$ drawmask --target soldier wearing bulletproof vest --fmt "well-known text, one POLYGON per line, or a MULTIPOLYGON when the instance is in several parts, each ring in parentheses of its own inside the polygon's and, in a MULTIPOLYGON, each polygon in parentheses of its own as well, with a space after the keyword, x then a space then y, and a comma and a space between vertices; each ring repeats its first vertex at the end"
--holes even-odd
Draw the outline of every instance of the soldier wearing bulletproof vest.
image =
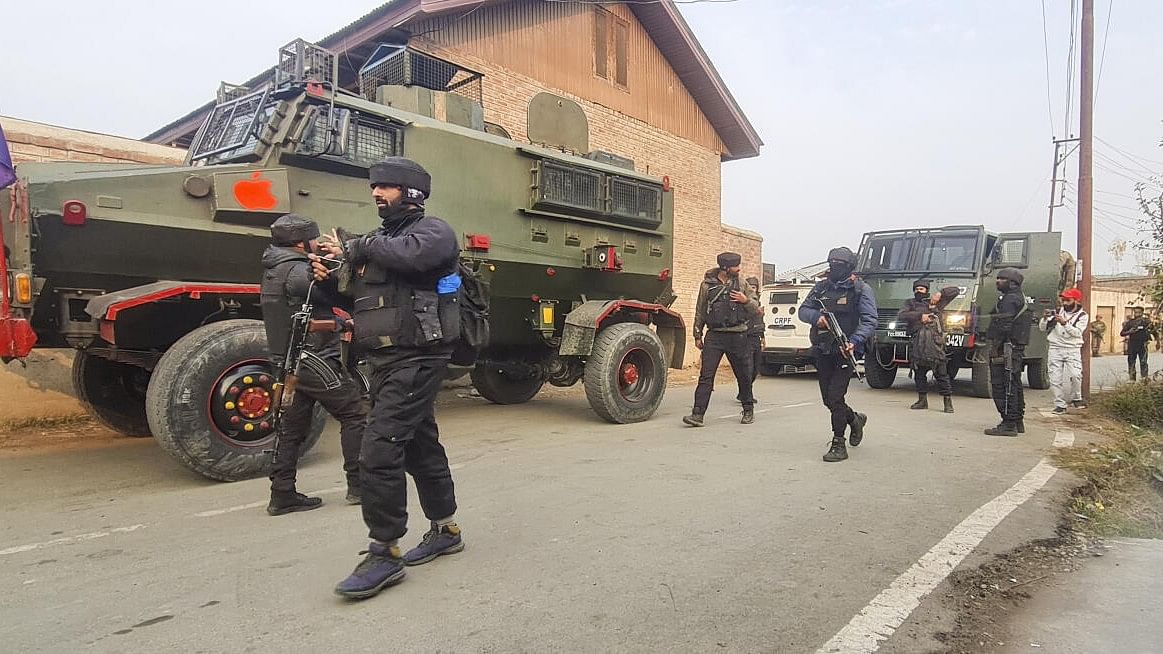
POLYGON ((685 424, 695 427, 703 426, 705 413, 709 404, 718 367, 725 354, 737 380, 739 392, 738 399, 743 404, 741 424, 754 423, 754 398, 752 392, 752 345, 748 334, 750 318, 762 311, 756 294, 747 285, 740 283, 741 254, 725 252, 717 256, 718 267, 708 270, 700 287, 696 307, 693 335, 696 347, 701 350, 700 374, 691 414, 682 419, 685 424), (705 342, 703 337, 704 327, 707 331, 705 342))
MULTIPOLYGON (((440 439, 433 408, 461 330, 457 294, 461 281, 458 272, 459 241, 453 229, 442 219, 425 214, 424 205, 432 190, 429 172, 412 160, 391 156, 370 169, 371 192, 383 226, 371 234, 347 240, 341 247, 327 246, 333 256, 341 251, 351 274, 349 294, 354 298, 354 346, 369 366, 372 403, 360 458, 363 489, 362 513, 371 539, 366 558, 334 589, 338 595, 358 599, 370 597, 405 578, 405 566, 422 564, 463 549, 460 529, 454 519, 457 506, 448 460, 440 439), (420 544, 402 555, 397 542, 407 530, 407 473, 413 477, 423 512, 431 525, 420 544)), ((316 277, 328 274, 322 264, 316 264, 316 277)))
POLYGON ((847 346, 856 358, 863 356, 864 346, 874 334, 877 323, 877 309, 871 289, 854 275, 857 257, 847 246, 829 251, 827 277, 816 284, 802 303, 798 311, 799 320, 812 325, 810 338, 823 404, 830 410, 832 435, 831 446, 822 459, 827 462, 838 462, 848 458, 844 436, 848 428, 852 430, 848 442, 854 447, 861 443, 867 421, 866 414, 855 412, 846 402, 846 395, 850 381, 855 372, 835 334, 829 330, 828 322, 823 314, 825 309, 835 315, 839 326, 851 343, 847 346))
POLYGON ((340 422, 340 437, 347 483, 347 502, 356 505, 360 500, 359 455, 367 409, 360 389, 343 363, 340 334, 347 326, 347 320, 334 310, 346 311, 351 305, 337 293, 334 281, 328 280, 311 285, 313 270, 309 257, 318 253, 319 227, 314 221, 292 214, 287 214, 275 220, 271 227, 273 242, 264 252, 262 260, 265 269, 261 285, 261 306, 271 361, 276 366, 282 366, 287 348, 293 314, 301 308, 311 287, 312 319, 335 324, 333 329, 310 333, 304 355, 309 360, 301 368, 297 388, 283 415, 271 473, 271 498, 267 510, 271 516, 319 508, 321 498, 306 496, 296 491, 296 471, 301 448, 310 430, 316 403, 340 422))
POLYGON ((935 295, 930 294, 931 282, 926 279, 918 279, 913 283, 914 298, 907 300, 898 313, 898 320, 905 323, 907 332, 911 338, 910 360, 919 399, 908 408, 916 410, 928 409, 927 395, 929 387, 928 374, 931 369, 939 393, 943 399, 943 412, 953 413, 951 380, 948 373, 948 361, 945 349, 944 310, 960 293, 960 288, 952 286, 943 288, 935 295))
POLYGON ((1015 268, 1006 268, 998 271, 996 284, 1000 295, 998 302, 990 313, 990 321, 986 336, 989 346, 991 394, 1002 421, 996 427, 985 430, 984 434, 1012 437, 1024 432, 1024 392, 1021 375, 1024 362, 1024 348, 1029 342, 1032 320, 1032 316, 1021 288, 1024 280, 1022 273, 1015 268))

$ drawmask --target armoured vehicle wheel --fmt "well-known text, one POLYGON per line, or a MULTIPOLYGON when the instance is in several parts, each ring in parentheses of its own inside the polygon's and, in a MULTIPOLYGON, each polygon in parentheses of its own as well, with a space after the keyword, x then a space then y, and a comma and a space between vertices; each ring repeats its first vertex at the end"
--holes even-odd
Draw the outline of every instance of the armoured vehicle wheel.
POLYGON ((868 383, 869 387, 876 389, 886 389, 891 387, 895 381, 898 371, 898 367, 894 364, 887 368, 879 362, 876 351, 874 350, 866 353, 864 364, 866 379, 868 383))
POLYGON ((1050 381, 1048 375, 1048 369, 1045 359, 1033 359, 1026 362, 1028 384, 1031 389, 1044 390, 1050 388, 1050 381))
POLYGON ((499 367, 486 364, 474 366, 470 374, 471 381, 482 397, 494 403, 503 405, 518 404, 531 400, 540 390, 544 384, 544 379, 534 376, 521 378, 507 373, 499 367))
POLYGON ((988 362, 975 362, 972 363, 972 391, 974 397, 985 398, 991 397, 991 376, 988 362))
MULTIPOLYGON (((274 435, 271 422, 270 388, 274 380, 268 358, 264 328, 261 322, 250 320, 229 320, 204 326, 186 335, 171 347, 159 361, 148 389, 146 406, 149 423, 159 444, 183 465, 209 478, 221 481, 234 481, 260 475, 269 469, 272 455, 262 452, 273 444, 274 435)), ((304 454, 318 443, 327 415, 317 407, 312 426, 303 447, 304 454)))
POLYGON ((131 437, 147 437, 151 435, 149 424, 146 417, 146 390, 151 374, 144 368, 114 361, 79 351, 75 355, 72 367, 72 381, 75 394, 87 411, 99 422, 110 429, 131 437))
POLYGON ((583 376, 586 395, 592 409, 604 419, 616 423, 634 423, 649 419, 657 409, 665 391, 667 376, 667 367, 663 357, 663 345, 654 331, 639 323, 618 323, 601 330, 596 337, 592 352, 586 363, 583 376))

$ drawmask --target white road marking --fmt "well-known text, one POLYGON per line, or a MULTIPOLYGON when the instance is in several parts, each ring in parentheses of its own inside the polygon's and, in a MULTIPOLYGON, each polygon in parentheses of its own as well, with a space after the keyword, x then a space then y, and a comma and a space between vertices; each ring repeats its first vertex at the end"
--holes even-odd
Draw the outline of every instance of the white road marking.
POLYGON ((143 523, 130 526, 114 528, 101 532, 94 532, 72 536, 59 538, 48 541, 23 545, 0 550, 0 556, 30 551, 52 546, 86 541, 105 537, 118 533, 128 533, 147 527, 143 523))
MULTIPOLYGON (((817 650, 817 654, 842 653, 847 654, 876 652, 881 642, 889 638, 917 607, 922 599, 947 577, 1006 516, 1029 499, 1048 482, 1057 469, 1044 457, 1037 465, 1006 491, 972 513, 875 598, 827 643, 817 650)), ((1067 447, 1073 444, 1074 433, 1060 430, 1054 438, 1054 447, 1067 447)))
MULTIPOLYGON (((262 507, 268 504, 269 500, 265 500, 219 509, 208 510, 193 514, 194 517, 204 518, 217 516, 240 511, 262 507)), ((344 485, 306 493, 307 495, 316 496, 333 494, 346 491, 346 486, 344 485)))

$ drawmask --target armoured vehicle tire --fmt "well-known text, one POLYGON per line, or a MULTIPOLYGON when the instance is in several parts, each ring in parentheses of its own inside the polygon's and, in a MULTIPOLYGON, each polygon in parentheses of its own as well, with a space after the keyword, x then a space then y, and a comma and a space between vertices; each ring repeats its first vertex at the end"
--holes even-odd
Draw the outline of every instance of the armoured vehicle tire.
POLYGON ((506 375, 496 367, 485 365, 477 365, 472 368, 470 375, 471 381, 481 396, 493 403, 502 405, 521 404, 529 401, 539 392, 544 384, 544 379, 533 377, 521 379, 506 375))
MULTIPOLYGON (((273 444, 273 433, 248 441, 230 436, 217 423, 210 404, 223 385, 250 383, 271 372, 266 345, 265 331, 261 322, 252 320, 228 320, 200 327, 182 338, 165 353, 156 367, 148 389, 146 406, 149 422, 156 439, 163 449, 186 467, 206 477, 221 481, 236 481, 264 474, 269 470, 271 455, 263 452, 273 444), (237 375, 241 381, 230 381, 237 375)), ((312 425, 301 454, 308 452, 319 441, 327 415, 317 406, 312 425)), ((243 396, 251 388, 242 388, 243 396)))
POLYGON ((1046 364, 1046 359, 1032 359, 1026 361, 1028 385, 1031 389, 1042 390, 1050 389, 1050 382, 1048 374, 1048 367, 1046 364))
POLYGON ((897 375, 898 368, 895 364, 887 368, 879 363, 876 351, 874 350, 866 354, 864 364, 866 379, 868 383, 869 387, 876 389, 886 389, 892 387, 897 375))
POLYGON ((636 323, 618 323, 604 328, 597 334, 592 351, 585 365, 583 378, 585 391, 591 408, 601 417, 611 422, 624 424, 645 421, 655 413, 665 392, 668 368, 664 360, 662 342, 654 332, 644 325, 636 323))
POLYGON ((983 398, 991 398, 991 379, 990 370, 988 362, 978 362, 974 361, 972 364, 972 374, 971 378, 972 386, 972 393, 974 397, 983 398))
POLYGON ((76 396, 85 408, 99 423, 112 430, 131 437, 148 437, 152 434, 146 415, 146 387, 151 374, 143 368, 103 358, 77 350, 71 369, 73 387, 76 396))

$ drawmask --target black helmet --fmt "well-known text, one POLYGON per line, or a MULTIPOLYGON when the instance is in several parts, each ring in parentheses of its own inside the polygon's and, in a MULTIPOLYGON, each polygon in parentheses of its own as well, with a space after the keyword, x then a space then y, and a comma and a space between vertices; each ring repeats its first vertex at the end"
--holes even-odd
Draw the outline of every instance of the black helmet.
POLYGON ((1024 283, 1024 277, 1018 269, 1012 268, 1004 268, 997 273, 997 278, 1011 282, 1012 286, 1019 287, 1024 283))
POLYGON ((918 287, 924 287, 927 291, 931 289, 931 281, 927 279, 919 279, 914 282, 912 286, 914 289, 918 287))
POLYGON ((828 261, 837 260, 843 261, 854 266, 857 261, 856 255, 848 247, 838 247, 829 251, 827 259, 828 261))
POLYGON ((372 166, 369 172, 369 179, 372 186, 382 184, 403 187, 405 195, 405 201, 420 204, 431 195, 431 178, 428 172, 416 162, 403 157, 388 157, 379 163, 372 166))
POLYGON ((271 225, 272 238, 277 245, 289 246, 315 239, 320 236, 320 231, 316 222, 295 214, 286 214, 275 220, 271 225))

